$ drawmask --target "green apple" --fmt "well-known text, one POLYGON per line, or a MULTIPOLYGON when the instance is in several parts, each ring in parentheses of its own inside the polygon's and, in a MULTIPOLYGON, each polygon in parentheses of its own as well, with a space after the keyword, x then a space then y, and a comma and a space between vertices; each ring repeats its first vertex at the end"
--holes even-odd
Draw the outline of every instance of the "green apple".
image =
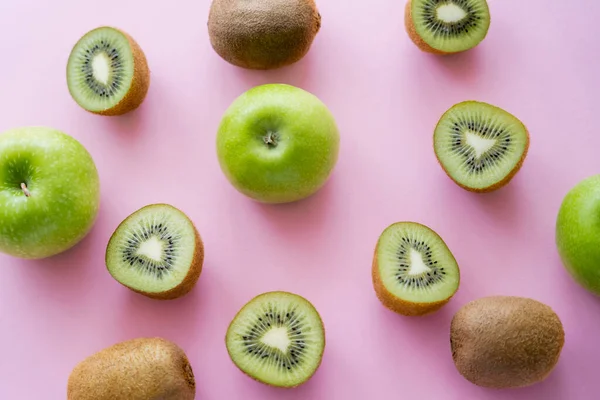
POLYGON ((577 282, 592 293, 600 295, 600 174, 584 179, 568 192, 563 201, 559 211, 556 226, 556 240, 558 251, 565 267, 577 282))
POLYGON ((36 259, 53 256, 70 248, 79 242, 90 230, 95 220, 99 207, 99 178, 94 162, 85 148, 71 136, 47 127, 25 127, 10 130, 0 134, 0 252, 21 258, 36 259))
POLYGON ((218 130, 217 139, 217 152, 220 165, 226 177, 238 191, 257 201, 265 203, 285 203, 300 200, 317 192, 327 181, 338 159, 340 137, 334 118, 326 106, 314 95, 300 88, 283 84, 268 84, 252 88, 237 98, 226 111, 218 130))

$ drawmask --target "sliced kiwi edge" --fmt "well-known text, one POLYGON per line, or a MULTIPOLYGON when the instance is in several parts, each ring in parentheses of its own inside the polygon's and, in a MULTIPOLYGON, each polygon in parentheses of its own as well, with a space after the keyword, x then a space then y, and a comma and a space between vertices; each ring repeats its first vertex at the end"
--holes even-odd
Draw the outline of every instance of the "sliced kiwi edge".
POLYGON ((326 345, 326 332, 324 323, 320 314, 314 305, 304 297, 295 293, 279 290, 261 293, 255 296, 245 303, 234 316, 228 326, 225 337, 225 343, 228 354, 233 363, 240 371, 253 380, 271 387, 274 387, 290 389, 298 387, 302 385, 311 379, 317 371, 322 363, 326 345), (288 296, 300 299, 314 314, 319 323, 317 327, 321 329, 322 345, 318 355, 318 359, 313 371, 307 375, 304 381, 288 385, 283 384, 279 385, 269 382, 251 374, 240 367, 234 360, 234 355, 229 345, 230 340, 234 340, 230 336, 234 334, 233 329, 235 323, 238 319, 246 310, 251 309, 254 304, 264 298, 274 295, 288 296))
POLYGON ((82 35, 73 46, 67 62, 67 72, 72 59, 76 54, 73 50, 84 37, 102 29, 108 29, 116 31, 125 37, 129 43, 130 48, 133 61, 133 75, 126 93, 120 101, 113 106, 107 109, 95 110, 90 110, 77 101, 74 95, 71 86, 67 85, 69 91, 72 97, 81 108, 91 113, 104 116, 117 116, 127 113, 136 109, 142 104, 146 97, 149 90, 150 82, 150 72, 147 59, 144 52, 138 43, 134 40, 132 36, 120 29, 112 26, 100 26, 89 31, 82 35))
POLYGON ((492 192, 505 186, 510 182, 521 169, 528 154, 530 145, 530 134, 528 129, 520 119, 502 108, 486 102, 474 100, 467 100, 455 104, 447 110, 443 114, 438 121, 434 130, 433 141, 434 150, 438 163, 449 178, 460 187, 468 191, 476 193, 487 193, 492 192), (444 121, 448 114, 452 112, 454 108, 466 104, 481 104, 492 108, 499 111, 499 112, 508 114, 520 123, 525 134, 525 146, 520 159, 516 162, 514 167, 503 179, 488 186, 479 188, 466 185, 456 179, 442 162, 436 150, 435 142, 436 132, 440 124, 444 121))
POLYGON ((407 316, 421 316, 433 313, 439 310, 453 298, 460 286, 460 268, 453 254, 439 234, 429 227, 421 223, 410 221, 401 221, 393 223, 384 229, 378 239, 374 250, 371 270, 373 287, 377 297, 384 306, 395 313, 407 316), (397 228, 395 227, 400 224, 410 224, 428 230, 431 234, 439 239, 440 244, 444 245, 450 258, 454 261, 457 269, 457 279, 456 290, 449 296, 445 299, 432 302, 411 302, 394 295, 386 286, 382 279, 379 265, 378 256, 379 248, 385 235, 386 231, 397 228))
POLYGON ((174 300, 187 294, 195 287, 203 269, 203 265, 205 254, 204 243, 193 221, 182 211, 172 205, 164 203, 156 203, 147 205, 135 211, 126 217, 116 228, 110 238, 107 245, 105 255, 105 264, 108 272, 119 284, 137 293, 156 300, 174 300), (190 267, 184 279, 176 286, 168 290, 160 292, 149 292, 137 289, 126 284, 117 279, 108 266, 110 253, 111 244, 123 227, 138 213, 153 207, 164 207, 173 209, 183 214, 187 219, 194 231, 195 248, 190 267))

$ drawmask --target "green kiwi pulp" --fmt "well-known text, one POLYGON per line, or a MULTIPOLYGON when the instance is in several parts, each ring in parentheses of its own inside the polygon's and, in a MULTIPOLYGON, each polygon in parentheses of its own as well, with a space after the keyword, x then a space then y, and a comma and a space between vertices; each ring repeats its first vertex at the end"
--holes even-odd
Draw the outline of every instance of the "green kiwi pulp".
POLYGON ((240 310, 229 326, 226 337, 226 347, 233 362, 242 371, 257 381, 273 386, 284 387, 295 387, 307 381, 316 371, 320 365, 325 345, 325 332, 321 318, 312 304, 302 297, 295 294, 284 292, 269 292, 255 297, 240 310))
POLYGON ((379 298, 387 307, 401 314, 410 315, 420 315, 436 310, 448 301, 458 290, 460 279, 460 273, 458 265, 454 257, 445 243, 438 234, 426 226, 413 222, 397 222, 386 228, 379 238, 374 257, 374 278, 375 288, 379 298))
POLYGON ((411 13, 415 31, 426 44, 436 51, 446 53, 454 53, 463 51, 473 48, 483 40, 487 34, 490 23, 490 15, 487 0, 411 0, 411 13))
POLYGON ((174 298, 186 293, 195 283, 199 275, 203 258, 203 245, 193 224, 183 212, 167 204, 153 204, 145 207, 133 213, 122 222, 111 237, 106 252, 106 264, 109 272, 118 282, 131 289, 151 297, 164 298, 174 298))
POLYGON ((145 56, 135 41, 127 34, 115 28, 109 27, 101 27, 86 33, 74 46, 69 57, 67 68, 67 80, 69 91, 76 102, 83 108, 91 112, 106 115, 115 115, 124 113, 137 107, 143 100, 147 92, 149 80, 145 56))
POLYGON ((521 121, 509 113, 497 107, 483 102, 467 101, 455 105, 442 116, 436 127, 434 135, 434 147, 437 158, 445 171, 456 183, 468 190, 485 192, 496 189, 508 183, 520 168, 528 151, 529 143, 528 131, 521 121))

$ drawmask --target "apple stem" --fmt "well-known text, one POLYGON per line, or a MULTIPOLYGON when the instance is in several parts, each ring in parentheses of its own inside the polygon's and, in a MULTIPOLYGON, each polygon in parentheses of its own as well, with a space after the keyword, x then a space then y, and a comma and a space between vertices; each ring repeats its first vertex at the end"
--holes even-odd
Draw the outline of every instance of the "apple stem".
POLYGON ((21 188, 26 197, 30 197, 31 195, 30 191, 28 189, 26 184, 25 183, 21 183, 21 188))
POLYGON ((272 132, 268 132, 267 134, 263 139, 266 145, 273 147, 277 146, 277 134, 272 132))

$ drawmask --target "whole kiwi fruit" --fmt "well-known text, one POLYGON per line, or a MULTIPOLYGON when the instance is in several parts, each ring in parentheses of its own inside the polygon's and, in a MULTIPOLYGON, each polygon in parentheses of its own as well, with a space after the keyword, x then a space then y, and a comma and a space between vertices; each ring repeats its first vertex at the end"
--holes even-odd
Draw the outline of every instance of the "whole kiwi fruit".
POLYGON ((67 392, 67 400, 113 400, 117 399, 138 400, 158 399, 163 400, 194 400, 196 391, 195 380, 191 365, 183 350, 173 342, 160 338, 138 338, 119 343, 104 349, 88 357, 75 366, 68 379, 67 392))
POLYGON ((465 305, 455 314, 451 323, 450 340, 453 360, 457 369, 462 376, 475 385, 492 388, 513 388, 529 386, 542 381, 549 375, 556 365, 565 342, 565 335, 562 323, 556 313, 548 306, 536 300, 513 296, 492 296, 478 299, 465 305))
POLYGON ((216 53, 229 63, 243 68, 264 70, 278 68, 292 64, 303 58, 309 50, 321 26, 321 17, 314 0, 213 0, 208 17, 208 30, 211 44, 216 53))

